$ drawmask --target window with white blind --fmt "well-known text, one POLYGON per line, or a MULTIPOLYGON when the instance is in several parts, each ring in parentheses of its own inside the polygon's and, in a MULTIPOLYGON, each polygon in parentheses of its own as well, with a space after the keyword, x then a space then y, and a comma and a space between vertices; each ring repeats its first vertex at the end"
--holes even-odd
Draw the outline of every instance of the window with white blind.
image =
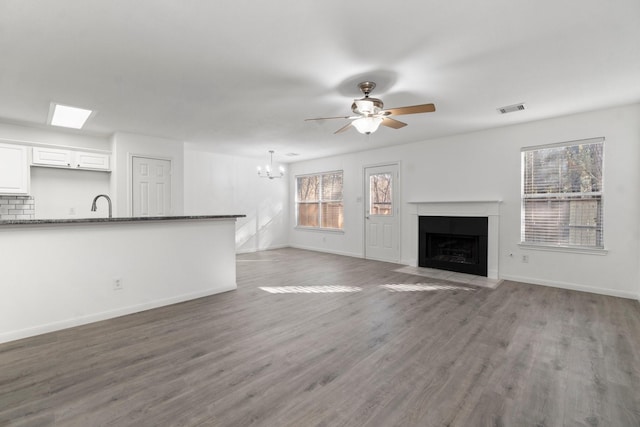
POLYGON ((296 176, 296 210, 297 226, 322 229, 328 229, 343 230, 343 171, 335 171, 310 175, 296 176))
POLYGON ((521 239, 524 244, 561 247, 599 249, 604 248, 603 237, 603 159, 604 137, 550 145, 523 148, 521 153, 522 169, 522 216, 521 239))

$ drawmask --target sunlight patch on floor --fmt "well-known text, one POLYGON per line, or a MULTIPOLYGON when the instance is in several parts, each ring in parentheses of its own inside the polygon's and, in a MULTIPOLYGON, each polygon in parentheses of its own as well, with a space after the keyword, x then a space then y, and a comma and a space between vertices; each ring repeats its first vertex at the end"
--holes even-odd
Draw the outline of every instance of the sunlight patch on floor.
POLYGON ((389 284, 381 285, 379 286, 392 292, 406 292, 429 291, 440 291, 444 290, 467 291, 474 291, 477 289, 463 286, 441 285, 437 284, 389 284))
POLYGON ((280 294, 285 293, 349 293, 360 292, 363 288, 348 286, 327 285, 325 286, 294 286, 272 287, 258 287, 262 290, 271 293, 276 293, 280 294))

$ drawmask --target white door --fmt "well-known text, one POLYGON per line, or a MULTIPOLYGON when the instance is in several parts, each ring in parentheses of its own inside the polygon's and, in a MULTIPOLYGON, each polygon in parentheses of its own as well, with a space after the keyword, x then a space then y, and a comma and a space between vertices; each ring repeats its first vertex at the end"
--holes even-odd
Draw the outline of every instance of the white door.
POLYGON ((171 214, 171 161, 169 160, 132 156, 132 216, 165 216, 171 214))
POLYGON ((398 184, 399 172, 398 163, 380 166, 365 168, 365 240, 365 258, 394 262, 398 262, 400 257, 399 242, 399 219, 400 215, 398 199, 398 184))

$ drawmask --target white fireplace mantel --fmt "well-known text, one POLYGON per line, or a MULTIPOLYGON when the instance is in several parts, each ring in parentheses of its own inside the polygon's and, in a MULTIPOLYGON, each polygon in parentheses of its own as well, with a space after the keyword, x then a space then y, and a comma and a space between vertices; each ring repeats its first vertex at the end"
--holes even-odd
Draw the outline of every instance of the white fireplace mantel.
POLYGON ((433 215, 452 216, 499 216, 500 200, 482 200, 474 201, 463 200, 459 201, 423 201, 409 202, 410 205, 415 206, 416 210, 415 214, 425 216, 433 215))
POLYGON ((415 240, 413 246, 416 250, 415 264, 417 267, 418 227, 418 216, 450 216, 473 217, 488 217, 488 258, 487 273, 489 278, 495 279, 499 279, 499 234, 500 200, 456 200, 454 201, 414 201, 407 203, 415 209, 409 209, 409 215, 416 217, 412 221, 415 232, 411 234, 415 240))

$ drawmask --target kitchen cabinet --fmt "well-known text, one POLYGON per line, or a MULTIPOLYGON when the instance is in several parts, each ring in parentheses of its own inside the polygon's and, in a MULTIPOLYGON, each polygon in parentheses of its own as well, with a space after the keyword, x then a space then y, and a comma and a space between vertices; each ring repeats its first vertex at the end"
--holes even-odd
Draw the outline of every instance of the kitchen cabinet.
POLYGON ((53 148, 33 147, 32 165, 36 166, 91 170, 98 170, 109 171, 110 165, 110 154, 102 153, 71 150, 53 148))
POLYGON ((30 180, 28 156, 27 147, 10 144, 0 144, 0 194, 7 195, 25 195, 29 194, 30 180))
POLYGON ((75 164, 77 168, 88 169, 109 170, 110 166, 110 155, 101 153, 81 152, 75 152, 75 164))
POLYGON ((71 167, 71 151, 59 149, 49 148, 33 147, 32 156, 32 164, 35 165, 51 166, 64 167, 71 167))

